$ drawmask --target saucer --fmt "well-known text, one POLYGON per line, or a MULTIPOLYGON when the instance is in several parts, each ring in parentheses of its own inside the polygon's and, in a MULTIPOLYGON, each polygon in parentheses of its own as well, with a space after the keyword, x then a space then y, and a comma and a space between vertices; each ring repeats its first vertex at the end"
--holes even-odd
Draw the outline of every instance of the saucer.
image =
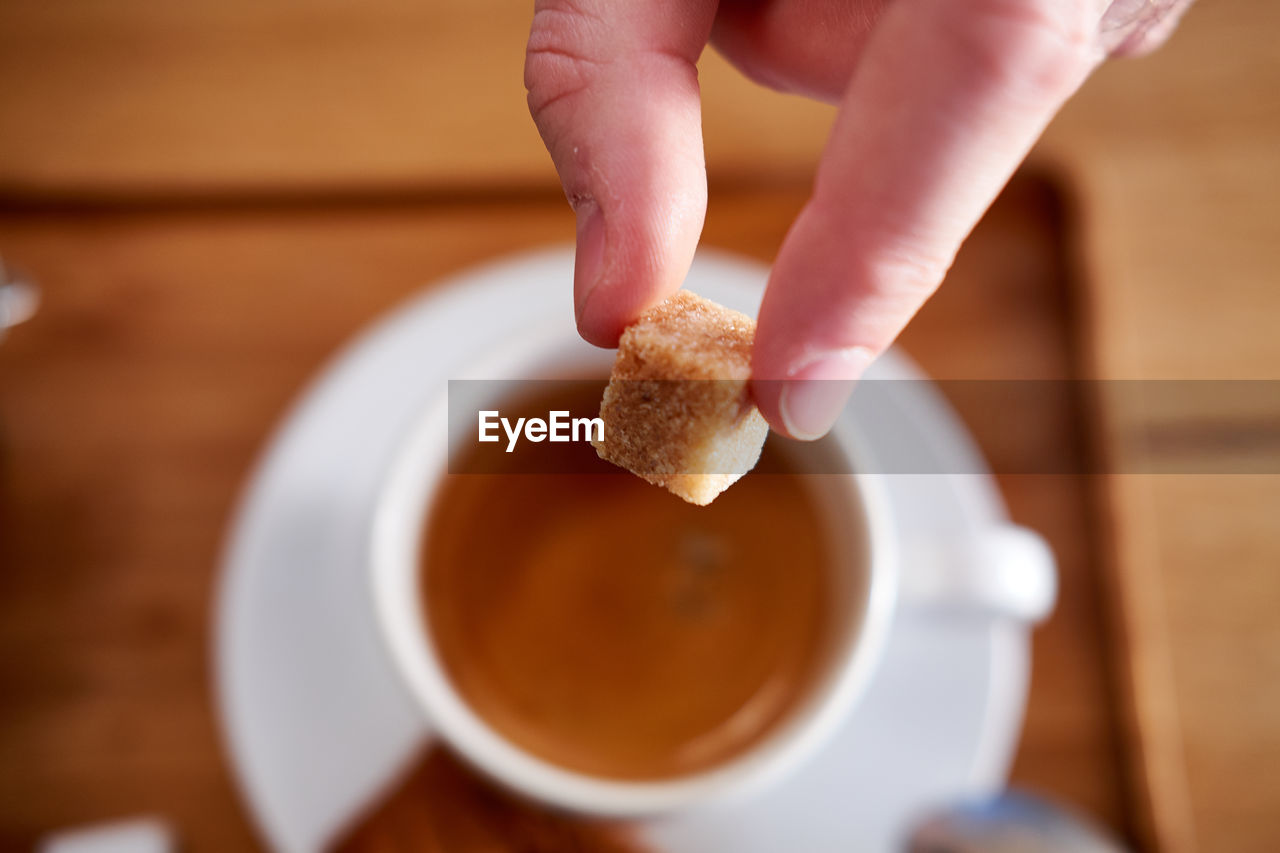
MULTIPOLYGON (((306 390, 269 444, 243 494, 224 556, 215 623, 214 669, 220 716, 235 776, 263 840, 275 851, 314 851, 329 845, 392 785, 434 735, 403 684, 378 633, 368 582, 368 534, 383 473, 411 423, 450 377, 461 373, 461 340, 499 342, 523 328, 562 326, 572 336, 572 250, 556 249, 516 257, 470 271, 411 300, 346 347, 306 390)), ((1019 734, 1029 674, 1029 627, 1007 619, 951 618, 907 611, 896 616, 883 659, 860 704, 822 750, 782 784, 741 804, 699 810, 643 823, 636 833, 657 850, 680 853, 719 849, 750 853, 896 850, 913 820, 940 804, 1001 789, 1019 734)), ((932 471, 986 471, 980 456, 955 415, 928 382, 912 382, 883 406, 848 414, 871 452, 906 449, 939 462, 932 471)), ((901 539, 969 536, 1008 517, 990 475, 972 474, 883 474, 901 539)), ((702 252, 687 279, 690 290, 755 316, 767 274, 762 266, 720 253, 702 252)), ((906 356, 893 350, 872 365, 874 378, 923 378, 906 356)))

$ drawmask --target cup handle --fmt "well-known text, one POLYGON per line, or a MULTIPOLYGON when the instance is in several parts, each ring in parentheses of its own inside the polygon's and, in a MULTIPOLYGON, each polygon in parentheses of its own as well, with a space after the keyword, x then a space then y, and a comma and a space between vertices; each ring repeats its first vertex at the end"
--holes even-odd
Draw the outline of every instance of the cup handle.
POLYGON ((929 541, 910 543, 903 548, 900 593, 905 606, 922 609, 974 613, 1035 623, 1043 620, 1051 611, 1056 600, 1057 576, 1053 554, 1044 539, 1030 529, 1010 524, 997 524, 966 540, 929 541))

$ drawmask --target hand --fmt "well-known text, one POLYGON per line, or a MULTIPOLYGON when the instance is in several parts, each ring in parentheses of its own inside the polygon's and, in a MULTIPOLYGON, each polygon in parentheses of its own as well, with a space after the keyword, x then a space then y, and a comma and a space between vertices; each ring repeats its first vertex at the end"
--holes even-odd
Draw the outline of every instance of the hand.
POLYGON ((707 195, 696 60, 709 40, 744 73, 765 85, 839 103, 839 113, 820 163, 813 193, 781 245, 761 308, 753 361, 755 400, 774 429, 797 438, 815 438, 828 431, 861 371, 891 342, 939 284, 961 244, 1058 109, 1106 55, 1146 51, 1167 37, 1188 0, 1025 0, 719 0, 537 0, 524 69, 530 107, 577 217, 574 293, 578 328, 587 341, 613 347, 625 325, 679 288, 688 271, 702 228, 707 195))

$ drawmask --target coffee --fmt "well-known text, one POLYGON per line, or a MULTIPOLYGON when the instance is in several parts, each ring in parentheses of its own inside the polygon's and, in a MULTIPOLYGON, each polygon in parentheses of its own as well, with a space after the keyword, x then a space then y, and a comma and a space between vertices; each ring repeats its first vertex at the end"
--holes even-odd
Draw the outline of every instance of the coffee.
MULTIPOLYGON (((539 463, 487 447, 451 464, 452 473, 443 478, 430 510, 422 560, 425 616, 437 656, 456 690, 480 718, 516 745, 556 765, 592 775, 630 780, 671 778, 716 766, 762 741, 804 703, 820 675, 831 639, 834 560, 818 503, 782 439, 770 438, 757 469, 707 507, 695 507, 600 460, 588 444, 531 444, 539 463)), ((591 415, 598 405, 604 382, 540 386, 536 394, 503 404, 504 413, 539 415, 558 408, 591 415)))

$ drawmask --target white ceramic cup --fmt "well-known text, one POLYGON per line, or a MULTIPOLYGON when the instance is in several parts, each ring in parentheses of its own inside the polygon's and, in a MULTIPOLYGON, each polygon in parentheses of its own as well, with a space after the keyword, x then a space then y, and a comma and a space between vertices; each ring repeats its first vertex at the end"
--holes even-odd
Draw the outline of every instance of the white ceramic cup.
MULTIPOLYGON (((460 756, 502 785, 555 807, 592 815, 625 818, 648 817, 739 797, 778 781, 815 751, 843 720, 864 691, 880 659, 893 615, 901 607, 938 609, 954 615, 1001 616, 1035 622, 1051 610, 1055 595, 1055 574, 1051 552, 1038 536, 1024 529, 1002 524, 964 541, 897 543, 880 476, 843 474, 809 476, 824 515, 836 568, 832 606, 837 628, 823 673, 805 701, 762 741, 714 768, 675 778, 652 781, 626 781, 595 776, 558 766, 521 748, 490 727, 455 690, 435 652, 421 601, 421 547, 432 497, 447 469, 450 426, 444 396, 423 415, 391 462, 375 514, 371 542, 372 585, 379 623, 398 671, 437 734, 460 756)), ((584 349, 581 342, 559 333, 532 331, 477 361, 463 379, 536 378, 586 374, 607 375, 612 353, 584 349)), ((843 420, 832 433, 835 451, 856 472, 860 440, 843 420)))

